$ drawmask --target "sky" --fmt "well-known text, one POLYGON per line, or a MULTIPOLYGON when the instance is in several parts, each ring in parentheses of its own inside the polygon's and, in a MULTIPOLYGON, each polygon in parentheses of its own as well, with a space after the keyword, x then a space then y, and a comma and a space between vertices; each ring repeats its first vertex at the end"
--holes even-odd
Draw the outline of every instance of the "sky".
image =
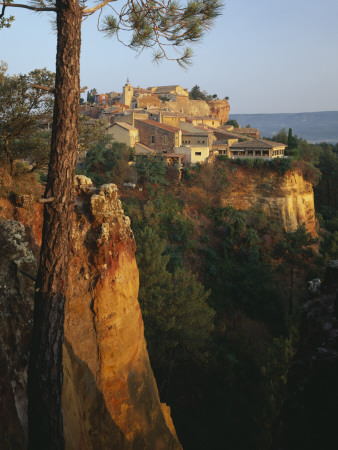
MULTIPOLYGON (((172 61, 164 61, 158 65, 152 62, 152 52, 146 51, 139 55, 116 41, 105 37, 97 29, 97 15, 82 23, 81 87, 96 88, 99 93, 114 91, 121 92, 128 78, 132 85, 142 87, 178 84, 190 90, 195 84, 210 94, 217 94, 221 99, 228 95, 232 114, 284 113, 326 111, 338 111, 338 0, 227 0, 222 15, 216 20, 214 25, 199 44, 193 46, 194 55, 192 67, 185 71, 172 61)), ((46 67, 50 70, 55 70, 56 35, 51 26, 47 13, 39 14, 13 7, 10 12, 17 18, 10 29, 0 30, 0 60, 8 62, 8 74, 25 73, 36 68, 46 67)))

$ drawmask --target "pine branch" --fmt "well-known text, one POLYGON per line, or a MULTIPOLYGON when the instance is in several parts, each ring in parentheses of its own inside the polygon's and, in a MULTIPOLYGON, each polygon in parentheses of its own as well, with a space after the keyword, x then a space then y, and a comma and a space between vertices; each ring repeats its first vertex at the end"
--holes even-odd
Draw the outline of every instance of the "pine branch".
POLYGON ((1 4, 3 7, 3 11, 4 13, 4 8, 8 7, 12 7, 28 9, 33 11, 40 12, 55 12, 58 10, 54 7, 38 7, 22 4, 10 3, 0 2, 0 6, 1 4))

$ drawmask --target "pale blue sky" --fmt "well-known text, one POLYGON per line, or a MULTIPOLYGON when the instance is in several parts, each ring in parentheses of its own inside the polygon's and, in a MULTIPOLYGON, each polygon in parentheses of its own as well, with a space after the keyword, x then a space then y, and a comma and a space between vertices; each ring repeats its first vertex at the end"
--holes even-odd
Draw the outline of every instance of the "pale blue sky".
MULTIPOLYGON (((81 86, 95 87, 99 92, 120 91, 128 76, 132 85, 146 87, 156 85, 179 84, 190 90, 196 84, 212 94, 216 93, 221 98, 230 96, 231 113, 262 113, 323 111, 338 110, 338 0, 227 0, 222 16, 216 20, 215 25, 202 42, 193 48, 194 52, 193 66, 184 72, 176 63, 167 61, 158 65, 152 63, 152 54, 146 51, 136 58, 133 51, 112 40, 105 38, 96 28, 97 17, 91 18, 82 25, 81 86)), ((10 74, 21 72, 25 73, 36 68, 45 67, 54 71, 55 61, 56 37, 51 28, 47 15, 11 8, 16 17, 11 29, 0 30, 0 58, 8 63, 10 74)))

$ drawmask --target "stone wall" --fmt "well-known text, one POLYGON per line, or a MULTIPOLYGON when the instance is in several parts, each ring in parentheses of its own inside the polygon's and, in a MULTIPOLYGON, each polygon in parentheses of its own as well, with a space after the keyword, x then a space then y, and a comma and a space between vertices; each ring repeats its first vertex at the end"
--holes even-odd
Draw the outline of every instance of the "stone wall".
POLYGON ((205 101, 199 100, 189 100, 188 97, 180 97, 177 102, 165 102, 165 108, 172 112, 181 112, 185 114, 191 115, 206 116, 210 115, 210 109, 208 105, 205 101))
POLYGON ((166 152, 170 153, 176 145, 180 145, 176 141, 175 138, 178 134, 170 130, 168 125, 168 129, 164 129, 139 120, 135 120, 135 126, 139 131, 139 141, 143 144, 157 151, 166 152))
POLYGON ((153 107, 160 107, 162 103, 161 99, 160 99, 156 96, 141 96, 137 98, 137 104, 139 108, 145 108, 150 106, 153 107))
POLYGON ((165 102, 165 106, 169 111, 176 112, 181 112, 185 114, 199 116, 211 116, 219 119, 221 123, 226 123, 229 119, 230 106, 227 100, 204 101, 202 100, 191 100, 187 97, 178 97, 176 102, 165 102))

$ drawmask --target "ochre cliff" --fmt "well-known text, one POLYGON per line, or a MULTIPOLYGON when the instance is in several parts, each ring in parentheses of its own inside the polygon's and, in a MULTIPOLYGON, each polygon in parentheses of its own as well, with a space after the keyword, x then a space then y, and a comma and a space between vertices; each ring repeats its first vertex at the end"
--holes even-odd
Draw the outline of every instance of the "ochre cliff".
POLYGON ((233 166, 228 175, 230 184, 228 188, 222 193, 220 202, 222 207, 230 205, 239 210, 245 210, 251 208, 260 209, 267 213, 268 216, 282 224, 286 231, 294 231, 300 224, 305 223, 308 231, 315 235, 317 234, 313 190, 312 184, 308 182, 296 171, 288 171, 283 175, 279 174, 275 171, 265 168, 264 169, 254 168, 250 169, 239 166, 233 166))
POLYGON ((110 442, 114 441, 117 448, 154 449, 169 449, 180 448, 167 408, 160 404, 155 381, 151 369, 145 343, 142 317, 138 301, 138 273, 135 257, 135 244, 128 217, 124 216, 115 185, 104 185, 97 192, 87 185, 88 179, 81 178, 81 185, 75 206, 78 226, 74 228, 70 275, 71 280, 66 309, 65 332, 65 379, 63 396, 65 431, 68 449, 101 448, 111 448, 110 442))
MULTIPOLYGON (((80 176, 77 182, 77 193, 74 217, 74 225, 65 320, 63 406, 66 448, 70 450, 97 449, 181 449, 171 420, 169 408, 160 403, 156 385, 150 365, 143 332, 143 323, 137 298, 138 292, 138 272, 135 260, 135 245, 128 218, 124 216, 115 185, 106 185, 97 190, 92 187, 89 179, 80 176)), ((42 219, 40 206, 35 203, 31 197, 25 195, 24 202, 15 200, 16 206, 3 199, 0 223, 2 236, 0 255, 2 274, 0 278, 0 368, 1 390, 0 403, 0 416, 3 430, 0 425, 0 449, 25 448, 27 426, 26 407, 26 376, 28 353, 31 334, 34 285, 32 281, 21 273, 19 269, 34 275, 36 271, 36 259, 42 219), (7 219, 19 216, 24 224, 7 219)))
POLYGON ((226 123, 229 119, 230 106, 227 100, 222 100, 207 101, 201 100, 191 100, 187 97, 178 97, 177 102, 165 102, 165 106, 169 111, 176 112, 180 112, 186 114, 197 116, 211 116, 219 119, 221 123, 226 123))
POLYGON ((210 114, 214 117, 218 118, 219 119, 221 123, 225 123, 229 120, 230 106, 227 100, 212 100, 214 101, 209 101, 207 102, 210 108, 210 114))

